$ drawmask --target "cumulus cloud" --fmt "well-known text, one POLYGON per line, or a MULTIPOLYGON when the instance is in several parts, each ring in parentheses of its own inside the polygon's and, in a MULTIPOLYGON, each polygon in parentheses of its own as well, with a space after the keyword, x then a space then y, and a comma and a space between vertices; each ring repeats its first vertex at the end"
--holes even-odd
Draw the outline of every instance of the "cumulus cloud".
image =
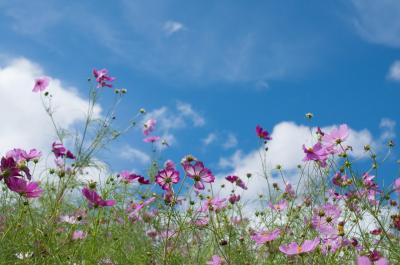
POLYGON ((394 81, 400 81, 400 61, 395 61, 390 67, 389 71, 387 75, 387 78, 394 81))
POLYGON ((164 23, 163 28, 164 32, 169 36, 180 31, 184 30, 185 28, 185 27, 182 23, 177 21, 173 21, 169 20, 164 23))
MULTIPOLYGON (((25 58, 17 58, 2 63, 3 67, 0 68, 0 112, 7 115, 2 115, 2 128, 0 131, 0 152, 3 153, 7 150, 15 147, 26 148, 37 148, 44 151, 48 151, 52 141, 56 139, 54 129, 43 107, 40 95, 32 92, 35 78, 45 75, 45 73, 39 65, 25 58)), ((70 129, 78 122, 83 121, 87 106, 87 102, 80 96, 75 88, 69 87, 65 87, 59 79, 52 78, 50 83, 49 90, 53 95, 52 104, 55 108, 54 116, 57 124, 66 129, 70 129)), ((99 116, 101 111, 100 106, 95 106, 95 116, 99 116)))
MULTIPOLYGON (((261 148, 245 153, 238 149, 231 157, 219 159, 219 166, 226 174, 221 174, 218 184, 222 182, 222 176, 234 174, 245 178, 248 173, 253 174, 248 185, 249 189, 243 195, 243 199, 252 200, 257 198, 258 194, 267 194, 267 183, 265 179, 265 171, 271 178, 271 170, 278 165, 282 166, 286 174, 285 179, 296 186, 300 175, 297 167, 302 161, 304 154, 302 149, 302 145, 311 146, 316 140, 316 136, 312 134, 309 127, 291 122, 285 121, 275 125, 272 131, 272 136, 273 140, 268 143, 268 152, 261 148)), ((350 135, 346 142, 353 147, 352 156, 356 158, 363 158, 366 156, 363 148, 365 144, 378 145, 373 139, 371 133, 366 129, 358 131, 350 129, 350 135)), ((272 175, 272 181, 283 184, 281 177, 272 175)), ((329 131, 333 126, 323 128, 324 131, 329 131)), ((312 131, 316 131, 313 127, 312 131)))
POLYGON ((381 44, 394 47, 400 47, 400 18, 398 14, 400 13, 400 2, 396 0, 382 0, 378 1, 372 0, 351 0, 354 8, 354 12, 353 22, 356 30, 359 35, 369 42, 381 44))

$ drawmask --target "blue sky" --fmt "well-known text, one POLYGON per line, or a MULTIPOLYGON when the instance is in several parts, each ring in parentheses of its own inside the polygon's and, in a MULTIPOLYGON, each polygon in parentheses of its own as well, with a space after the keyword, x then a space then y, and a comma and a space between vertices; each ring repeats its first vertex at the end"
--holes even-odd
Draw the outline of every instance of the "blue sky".
MULTIPOLYGON (((177 160, 189 152, 204 160, 217 171, 223 171, 220 161, 240 151, 243 157, 257 149, 259 144, 254 137, 254 126, 259 123, 269 130, 286 120, 298 125, 309 124, 303 117, 308 111, 315 114, 313 125, 329 126, 345 123, 358 132, 366 129, 378 141, 387 132, 393 138, 398 131, 400 88, 400 64, 395 63, 400 57, 400 2, 387 0, 379 1, 307 1, 307 5, 299 1, 83 1, 0 1, 0 58, 4 67, 6 59, 23 57, 41 66, 47 75, 60 79, 64 85, 77 88, 81 97, 85 97, 87 88, 85 81, 92 68, 108 68, 111 74, 117 77, 116 86, 127 88, 129 92, 120 109, 121 123, 142 106, 150 112, 165 107, 161 120, 167 117, 180 117, 180 125, 159 131, 176 138, 169 149, 164 151, 163 157, 177 160), (197 116, 182 113, 178 107, 189 106, 197 116), (389 122, 390 126, 382 126, 382 120, 389 122), (195 125, 199 118, 203 119, 203 123, 195 125), (206 146, 204 141, 208 136, 210 141, 206 146)), ((115 154, 128 147, 146 153, 150 148, 142 142, 140 132, 134 131, 112 146, 115 154)), ((115 170, 144 167, 146 159, 135 154, 131 160, 114 156, 110 159, 115 170)), ((101 106, 107 106, 110 91, 105 91, 101 106)), ((396 152, 392 159, 393 164, 398 157, 396 152)))

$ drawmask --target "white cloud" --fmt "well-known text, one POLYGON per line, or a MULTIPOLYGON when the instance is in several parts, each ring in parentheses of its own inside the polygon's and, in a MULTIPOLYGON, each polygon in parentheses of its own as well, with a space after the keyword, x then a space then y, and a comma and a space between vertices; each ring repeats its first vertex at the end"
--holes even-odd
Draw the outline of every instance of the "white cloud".
MULTIPOLYGON (((46 114, 41 102, 40 94, 32 92, 35 78, 45 75, 45 73, 40 66, 24 58, 18 58, 3 63, 0 69, 0 113, 3 113, 2 118, 2 128, 0 131, 0 152, 3 153, 7 150, 15 147, 26 148, 37 148, 46 152, 50 149, 51 143, 56 139, 55 132, 49 118, 46 114)), ((57 124, 66 129, 71 129, 74 124, 84 120, 87 107, 87 102, 79 96, 74 88, 64 87, 60 80, 53 78, 52 79, 48 90, 53 94, 53 103, 55 111, 54 116, 57 124)), ((95 115, 99 115, 101 110, 98 105, 95 109, 95 115)))
POLYGON ((171 108, 164 106, 149 112, 145 115, 142 122, 144 123, 149 119, 155 119, 157 122, 155 134, 159 135, 168 142, 169 145, 176 143, 176 139, 173 133, 177 130, 185 128, 190 124, 195 127, 201 127, 205 125, 205 119, 199 113, 194 110, 190 104, 183 102, 177 102, 175 108, 171 108))
MULTIPOLYGON (((268 150, 266 153, 263 147, 244 154, 242 150, 237 150, 230 158, 221 158, 218 165, 226 172, 223 176, 234 174, 245 178, 247 173, 251 173, 252 176, 248 185, 249 190, 242 194, 245 200, 252 200, 257 198, 258 194, 267 194, 267 184, 264 172, 271 176, 271 172, 277 165, 281 165, 286 173, 286 180, 295 185, 296 185, 299 179, 299 174, 297 170, 297 166, 303 163, 302 160, 304 156, 302 145, 309 146, 316 142, 315 135, 312 135, 309 127, 302 125, 298 125, 293 122, 283 121, 278 124, 273 128, 271 136, 273 140, 268 143, 268 150), (263 167, 261 161, 265 161, 263 167)), ((358 131, 350 129, 350 135, 345 144, 353 146, 353 151, 352 156, 356 158, 363 158, 366 156, 363 148, 365 144, 377 145, 379 144, 374 142, 370 132, 366 129, 358 131)), ((272 181, 282 184, 281 176, 274 176, 272 181)), ((329 131, 333 126, 323 128, 324 131, 329 131)), ((222 183, 222 179, 219 178, 218 184, 222 183)), ((316 131, 313 127, 312 131, 316 131)))
POLYGON ((203 144, 207 146, 208 145, 209 145, 214 142, 217 138, 216 134, 214 133, 209 133, 207 137, 202 140, 203 144))
POLYGON ((223 148, 228 149, 236 147, 238 143, 238 141, 235 135, 231 133, 229 133, 226 138, 224 143, 222 145, 223 148))
POLYGON ((400 81, 400 61, 395 61, 391 66, 389 70, 389 73, 387 74, 387 78, 394 81, 400 81))
POLYGON ((176 33, 185 29, 185 27, 182 23, 175 21, 166 21, 163 26, 163 29, 168 36, 172 35, 172 34, 176 33))
POLYGON ((133 160, 137 161, 142 164, 145 164, 149 162, 150 160, 150 159, 149 155, 148 155, 142 151, 134 148, 130 146, 126 146, 121 150, 120 155, 120 157, 127 160, 133 160))
POLYGON ((355 11, 353 22, 356 29, 359 35, 368 41, 394 47, 400 47, 400 19, 399 15, 400 11, 400 2, 396 0, 351 0, 355 11))
POLYGON ((387 118, 382 118, 379 127, 380 127, 382 131, 380 139, 383 141, 392 140, 396 137, 395 129, 396 125, 396 123, 394 120, 387 118))

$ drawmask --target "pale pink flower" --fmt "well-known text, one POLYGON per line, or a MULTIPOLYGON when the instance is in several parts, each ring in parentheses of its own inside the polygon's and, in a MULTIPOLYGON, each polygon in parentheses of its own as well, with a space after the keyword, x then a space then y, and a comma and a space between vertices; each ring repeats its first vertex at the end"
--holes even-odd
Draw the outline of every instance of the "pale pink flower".
POLYGON ((266 231, 258 232, 251 236, 251 239, 255 241, 257 245, 261 245, 274 240, 280 235, 280 229, 276 228, 278 229, 276 229, 272 231, 266 231))
POLYGON ((207 261, 207 265, 221 265, 225 263, 224 259, 219 256, 215 255, 213 255, 211 259, 212 260, 207 261))
POLYGON ((288 206, 288 202, 286 200, 282 200, 280 201, 276 204, 269 203, 269 207, 274 210, 278 211, 282 211, 286 209, 288 206))
POLYGON ((72 239, 75 240, 81 240, 86 238, 87 234, 87 233, 81 230, 75 230, 72 235, 72 239))
POLYGON ((210 183, 214 182, 215 178, 212 173, 209 169, 204 167, 204 164, 200 161, 196 161, 194 165, 191 164, 186 162, 183 165, 185 171, 187 175, 195 181, 195 188, 199 190, 203 190, 205 188, 203 182, 210 183))
POLYGON ((156 124, 156 120, 154 119, 151 119, 147 120, 144 124, 143 133, 146 137, 147 136, 155 129, 156 124))
POLYGON ((400 178, 397 178, 394 183, 394 190, 398 193, 400 193, 400 178))
POLYGON ((201 212, 214 211, 218 212, 219 211, 227 206, 226 200, 225 198, 221 199, 216 197, 217 198, 208 199, 205 201, 204 201, 202 206, 199 211, 201 212))
POLYGON ((46 76, 42 77, 35 80, 35 83, 32 91, 35 92, 41 92, 45 90, 48 86, 50 81, 50 78, 46 76))
POLYGON ((338 127, 340 128, 335 128, 329 133, 325 133, 322 139, 323 142, 329 145, 338 145, 345 141, 349 135, 349 130, 347 125, 345 124, 343 124, 338 127))
POLYGON ((319 245, 320 241, 319 237, 316 238, 312 240, 305 240, 303 244, 299 245, 295 242, 292 242, 288 244, 281 245, 279 248, 280 251, 285 254, 290 256, 291 255, 296 255, 304 253, 311 252, 319 245))

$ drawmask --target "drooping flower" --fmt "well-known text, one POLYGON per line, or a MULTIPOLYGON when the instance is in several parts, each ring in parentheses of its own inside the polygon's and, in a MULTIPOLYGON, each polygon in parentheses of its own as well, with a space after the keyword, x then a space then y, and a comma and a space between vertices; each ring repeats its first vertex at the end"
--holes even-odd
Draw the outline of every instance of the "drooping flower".
POLYGON ((103 69, 99 70, 93 69, 93 74, 96 79, 97 84, 97 88, 107 87, 111 88, 112 86, 113 85, 108 82, 111 82, 115 80, 115 78, 113 77, 108 76, 108 71, 107 69, 103 69))
POLYGON ((81 230, 75 230, 72 235, 72 240, 81 240, 86 238, 87 234, 87 233, 81 230))
POLYGON ((151 119, 147 120, 144 124, 143 133, 146 137, 147 136, 155 129, 156 124, 156 120, 154 119, 151 119))
POLYGON ((20 170, 17 165, 13 157, 7 157, 9 158, 3 157, 2 158, 0 164, 0 181, 2 178, 6 178, 12 176, 20 176, 20 170))
POLYGON ((264 130, 263 129, 261 126, 257 125, 256 128, 256 132, 257 136, 261 139, 268 140, 272 140, 272 139, 269 134, 268 131, 264 130))
POLYGON ((7 178, 6 177, 5 182, 6 184, 9 189, 27 198, 33 198, 40 197, 43 191, 39 186, 40 185, 36 182, 28 182, 24 179, 13 176, 11 176, 7 178))
POLYGON ((239 201, 241 197, 239 196, 241 195, 232 194, 228 197, 230 198, 228 199, 231 204, 234 204, 239 201))
POLYGON ((274 240, 279 236, 281 231, 279 230, 281 229, 277 228, 272 231, 264 231, 258 232, 251 236, 251 239, 255 241, 257 245, 261 245, 274 240))
POLYGON ((304 253, 311 252, 319 245, 320 241, 320 240, 317 236, 315 239, 311 240, 305 240, 303 244, 300 245, 295 242, 292 242, 288 244, 281 245, 279 248, 280 251, 285 254, 290 256, 292 255, 296 255, 304 253))
POLYGON ((349 135, 349 130, 347 125, 345 124, 343 124, 338 127, 340 128, 335 128, 329 133, 325 133, 322 138, 322 141, 328 145, 338 145, 345 141, 349 135))
POLYGON ((211 259, 212 260, 207 261, 207 265, 221 265, 225 263, 224 259, 219 256, 215 255, 213 255, 211 259))
POLYGON ((344 187, 350 184, 350 181, 347 175, 343 175, 339 172, 338 172, 333 176, 332 181, 332 183, 335 185, 340 187, 344 187))
POLYGON ((164 169, 159 171, 155 178, 155 182, 159 184, 162 188, 164 190, 170 190, 172 185, 178 183, 180 179, 179 176, 179 171, 176 170, 172 168, 166 168, 164 169))
POLYGON ((189 163, 184 163, 183 167, 187 175, 195 181, 195 188, 199 190, 203 190, 205 188, 203 182, 210 183, 214 182, 215 178, 212 173, 209 169, 204 167, 204 164, 200 161, 196 161, 194 165, 193 165, 189 163))
POLYGON ((116 201, 111 199, 109 200, 104 200, 94 189, 90 189, 86 187, 82 189, 82 193, 84 196, 88 201, 91 206, 97 207, 114 206, 116 203, 116 201))
POLYGON ((32 91, 35 92, 41 92, 45 90, 48 86, 50 81, 50 78, 46 76, 43 77, 35 79, 35 83, 32 91))
POLYGON ((225 177, 225 179, 232 183, 234 183, 238 186, 245 190, 247 190, 247 187, 243 180, 237 176, 233 175, 232 175, 225 177))

